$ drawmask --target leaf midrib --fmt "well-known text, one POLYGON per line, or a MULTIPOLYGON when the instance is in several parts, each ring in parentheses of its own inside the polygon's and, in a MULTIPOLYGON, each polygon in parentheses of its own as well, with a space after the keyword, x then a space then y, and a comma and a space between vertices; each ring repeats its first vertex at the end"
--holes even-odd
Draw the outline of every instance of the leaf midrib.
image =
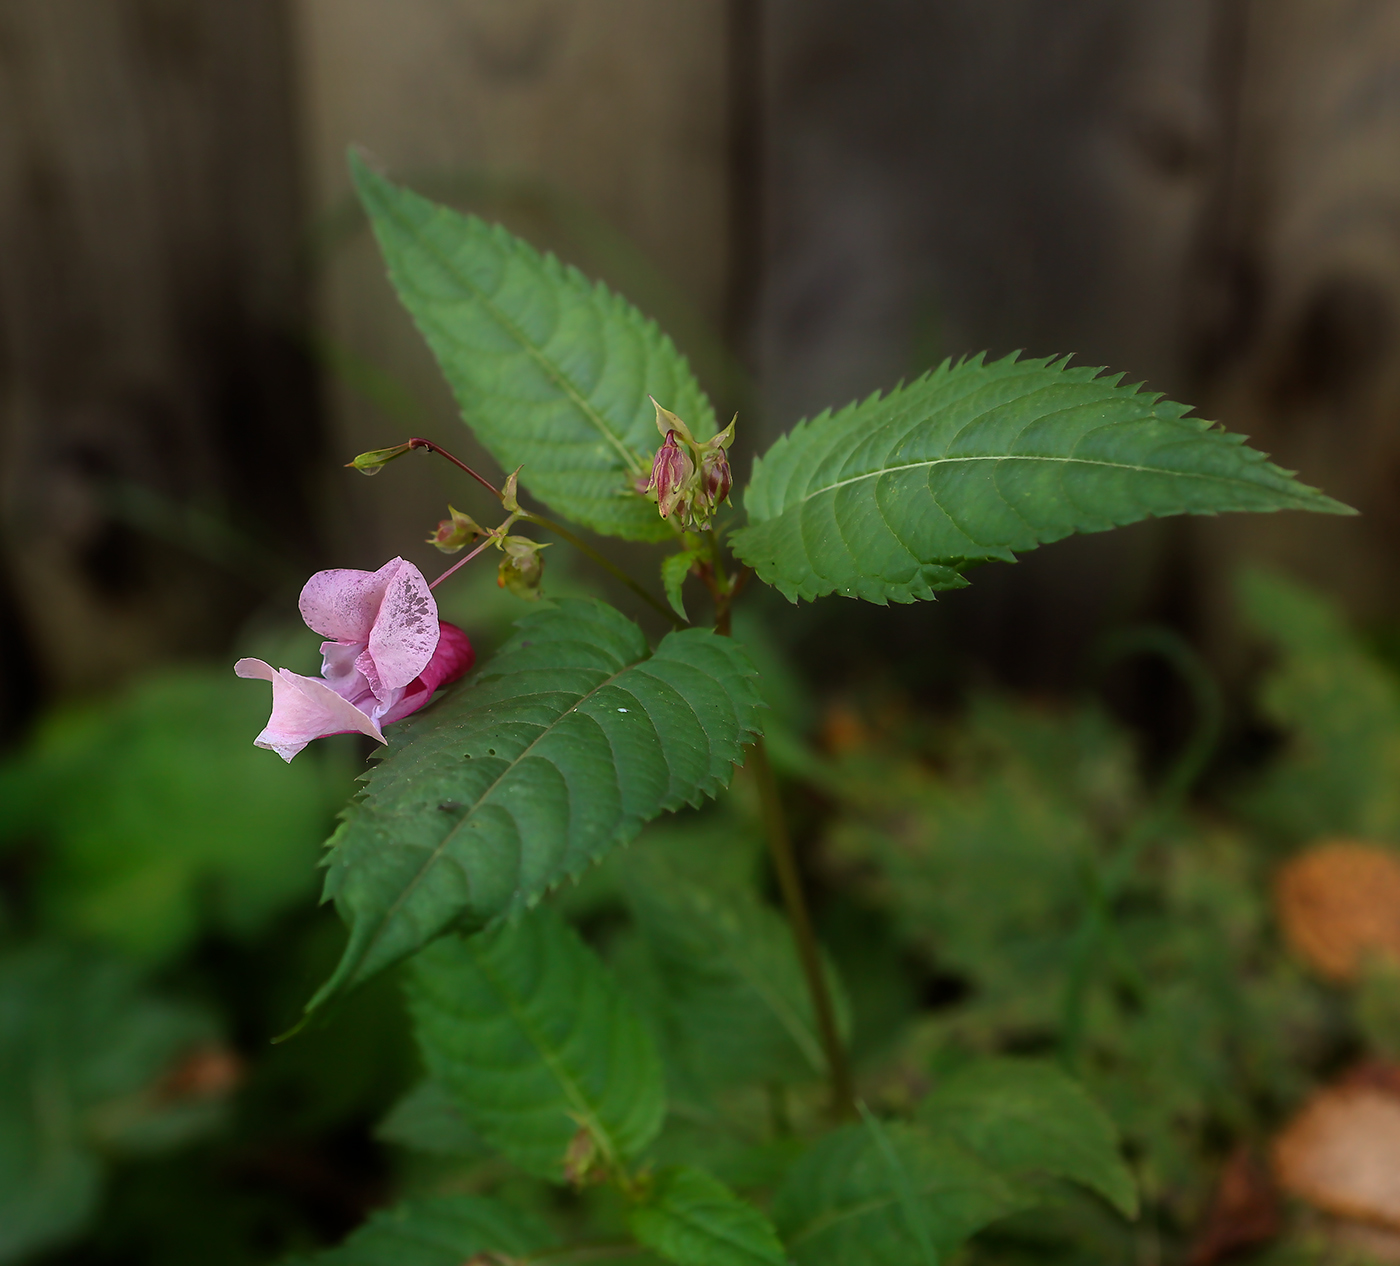
MULTIPOLYGON (((669 1216, 703 1236, 720 1242, 761 1266, 768 1266, 784 1260, 755 1250, 747 1239, 717 1218, 715 1222, 705 1222, 688 1207, 682 1210, 670 1205, 664 1210, 669 1216)), ((735 1199, 741 1208, 752 1209, 756 1214, 760 1211, 735 1199)), ((726 1206, 720 1205, 721 1211, 727 1211, 726 1206)))
POLYGON ((519 1026, 576 1109, 576 1120, 591 1132, 611 1165, 620 1159, 616 1141, 605 1127, 581 1087, 520 1006, 516 997, 484 961, 485 956, 469 937, 465 943, 483 975, 504 1003, 512 1018, 519 1026))
MULTIPOLYGON (((844 1205, 818 1214, 785 1241, 792 1248, 848 1220, 873 1212, 885 1210, 902 1203, 897 1193, 888 1193, 879 1197, 872 1196, 862 1201, 844 1205)), ((922 1185, 913 1195, 927 1197, 950 1189, 930 1184, 922 1185)))
POLYGON ((383 204, 401 228, 460 285, 471 293, 510 334, 551 380, 575 405, 584 416, 615 448, 630 473, 637 475, 643 474, 641 461, 613 431, 602 416, 589 402, 572 380, 549 359, 510 317, 506 315, 486 292, 456 267, 455 262, 425 235, 415 233, 413 225, 392 200, 385 199, 383 204))
POLYGON ((1190 471, 1176 471, 1159 467, 1078 457, 1048 456, 1013 454, 1000 454, 957 457, 943 457, 876 469, 807 492, 785 503, 777 513, 759 523, 770 522, 797 506, 847 486, 880 476, 946 464, 1019 461, 1076 464, 1143 473, 1149 473, 1196 480, 1212 480, 1217 482, 1255 487, 1254 482, 1241 477, 1190 471))
POLYGON ((552 721, 524 748, 509 762, 500 774, 476 799, 470 808, 453 826, 433 849, 412 879, 385 912, 358 959, 362 964, 378 943, 381 934, 433 867, 438 863, 449 844, 503 780, 527 757, 534 747, 548 737, 564 719, 595 694, 638 665, 653 657, 648 653, 618 670, 581 695, 552 721))

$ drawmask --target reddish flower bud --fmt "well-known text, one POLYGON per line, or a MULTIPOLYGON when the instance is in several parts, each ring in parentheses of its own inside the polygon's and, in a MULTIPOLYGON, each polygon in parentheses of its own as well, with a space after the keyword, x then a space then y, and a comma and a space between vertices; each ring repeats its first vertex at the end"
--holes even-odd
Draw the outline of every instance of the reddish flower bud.
POLYGON ((581 1127, 575 1134, 566 1148, 564 1163, 564 1172, 567 1181, 577 1189, 587 1184, 604 1181, 607 1172, 599 1164, 603 1157, 592 1133, 587 1127, 581 1127))
POLYGON ((732 486, 732 473, 725 451, 720 448, 703 453, 701 468, 703 490, 712 511, 727 499, 732 486))
POLYGON ((449 505, 450 518, 441 521, 433 534, 425 540, 444 553, 456 553, 479 537, 487 533, 471 517, 457 510, 449 505))
POLYGON ((684 514, 684 501, 691 490, 689 486, 694 472, 694 463, 688 452, 677 442, 676 435, 674 430, 667 432, 665 441, 655 456, 648 488, 657 494, 658 507, 661 517, 667 518, 680 506, 684 514))

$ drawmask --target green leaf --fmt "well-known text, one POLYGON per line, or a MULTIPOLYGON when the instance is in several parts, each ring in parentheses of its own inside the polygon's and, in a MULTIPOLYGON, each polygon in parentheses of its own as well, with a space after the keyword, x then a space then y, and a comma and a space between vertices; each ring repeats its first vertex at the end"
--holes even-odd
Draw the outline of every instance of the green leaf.
POLYGON ((468 938, 443 938, 412 962, 408 997, 418 1042, 429 1073, 450 1093, 469 1126, 522 1169, 557 1182, 563 1179, 566 1148, 580 1128, 587 1128, 605 1159, 616 1164, 634 1157, 658 1133, 665 1111, 662 1067, 651 1037, 605 967, 551 908, 541 907, 515 922, 468 938))
POLYGON ((0 959, 0 1262, 10 1262, 77 1235, 98 1204, 103 1167, 96 1149, 142 1150, 180 1142, 201 1128, 214 1124, 218 1104, 170 1104, 151 1092, 179 1056, 212 1036, 208 1021, 199 1013, 142 994, 134 971, 118 961, 58 945, 38 944, 0 959))
POLYGON ((375 1136, 382 1141, 429 1154, 478 1160, 494 1155, 494 1150, 467 1125, 449 1092, 437 1081, 426 1079, 400 1099, 375 1129, 375 1136))
POLYGON ((240 938, 255 934, 277 910, 310 897, 318 847, 336 804, 350 787, 349 771, 334 752, 312 752, 290 767, 250 741, 267 719, 268 696, 230 674, 186 671, 149 678, 103 704, 64 708, 46 717, 30 747, 0 768, 0 843, 27 833, 47 843, 37 885, 47 925, 80 937, 100 939, 144 960, 164 960, 176 954, 209 925, 240 938))
POLYGON ((679 1168, 661 1172, 645 1203, 632 1212, 629 1225, 638 1242, 680 1266, 782 1266, 786 1259, 775 1229, 759 1210, 743 1201, 709 1173, 693 1168, 679 1168))
POLYGON ((325 889, 352 930, 344 958, 311 1007, 416 950, 450 926, 472 929, 531 906, 543 893, 634 836, 647 820, 715 794, 727 785, 745 744, 758 735, 760 700, 747 653, 733 641, 696 628, 670 633, 651 654, 639 628, 604 603, 568 599, 519 621, 516 634, 496 657, 463 685, 401 727, 332 841, 325 889))
POLYGON ((1138 1203, 1135 1183, 1120 1154, 1117 1128, 1080 1084, 1051 1064, 1026 1059, 990 1058, 973 1062, 950 1076, 919 1105, 919 1121, 936 1134, 950 1134, 1003 1175, 1014 1176, 1037 1173, 1075 1181, 1099 1193, 1127 1217, 1136 1217, 1138 1203))
POLYGON ((1321 595, 1274 574, 1247 571, 1239 583, 1240 602, 1250 622, 1273 642, 1277 655, 1261 691, 1264 710, 1291 737, 1288 747, 1240 803, 1249 816, 1291 841, 1303 842, 1324 834, 1341 833, 1400 842, 1400 682, 1349 627, 1340 612, 1321 595))
POLYGON ((688 619, 684 606, 683 589, 685 580, 689 576, 696 561, 704 555, 699 550, 686 550, 676 554, 669 555, 662 560, 660 567, 662 582, 670 605, 682 619, 688 619))
POLYGON ((938 1258, 933 1248, 931 1235, 925 1211, 915 1195, 915 1184, 884 1127, 862 1101, 857 1104, 863 1121, 885 1165, 892 1185, 898 1197, 907 1228, 918 1249, 920 1261, 926 1266, 938 1266, 938 1258))
POLYGON ((799 424, 758 460, 744 500, 750 523, 731 538, 736 554, 793 601, 834 593, 880 603, 927 599, 937 590, 964 586, 966 567, 990 560, 1012 561, 1015 554, 1078 532, 1101 531, 1152 516, 1291 508, 1336 513, 1353 513, 1270 463, 1235 436, 1186 416, 1187 409, 1089 368, 1069 368, 1065 359, 1018 360, 1013 356, 986 365, 981 358, 941 366, 908 386, 799 424))
MULTIPOLYGON (((777 911, 762 903, 754 892, 733 882, 723 883, 712 867, 716 849, 705 848, 702 836, 695 866, 678 865, 674 850, 641 847, 626 856, 623 873, 630 909, 648 942, 664 988, 668 1034, 698 1078, 708 1086, 821 1079, 826 1075, 826 1063, 791 930, 777 911)), ((849 1007, 830 964, 826 964, 843 1032, 849 1028, 849 1007)), ((732 832, 743 828, 721 818, 715 826, 732 832)))
POLYGON ((910 1227, 908 1204, 914 1202, 922 1216, 922 1231, 941 1260, 981 1227, 1027 1206, 1028 1199, 953 1140, 935 1138, 914 1125, 890 1124, 878 1136, 862 1125, 847 1126, 823 1138, 790 1170, 773 1203, 772 1216, 797 1266, 905 1266, 923 1260, 919 1236, 910 1227))
POLYGON ((434 204, 383 179, 352 154, 351 170, 386 260, 393 285, 434 352, 469 425, 506 471, 521 466, 524 486, 562 514, 601 533, 650 542, 673 539, 674 530, 633 487, 633 480, 649 473, 659 440, 650 395, 683 418, 699 440, 715 433, 713 409, 670 339, 625 300, 497 226, 434 204))
POLYGON ((450 1195, 407 1201, 389 1209, 376 1212, 339 1247, 287 1262, 285 1266, 460 1266, 484 1252, 522 1257, 554 1246, 557 1241, 547 1226, 539 1219, 491 1199, 469 1195, 450 1195))

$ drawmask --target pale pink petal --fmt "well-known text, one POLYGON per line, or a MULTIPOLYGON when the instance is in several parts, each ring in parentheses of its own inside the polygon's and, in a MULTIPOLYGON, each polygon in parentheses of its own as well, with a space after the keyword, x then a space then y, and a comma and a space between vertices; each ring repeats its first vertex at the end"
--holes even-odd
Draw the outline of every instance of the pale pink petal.
POLYGON ((420 676, 403 691, 400 698, 382 712, 379 717, 380 723, 385 725, 406 717, 425 705, 439 686, 451 683, 469 671, 474 662, 474 652, 465 632, 450 624, 441 623, 439 641, 432 659, 420 676))
POLYGON ((323 659, 322 676, 333 689, 344 698, 354 701, 361 695, 369 691, 369 684, 357 666, 357 659, 364 653, 365 644, 328 641, 321 644, 321 651, 323 659))
POLYGON ((340 642, 367 642, 379 611, 386 589, 399 569, 407 564, 400 558, 394 558, 375 572, 347 569, 332 569, 316 573, 306 583, 299 598, 299 609, 306 624, 316 632, 340 642))
POLYGON ((385 701, 389 695, 396 693, 394 689, 385 685, 380 676, 378 667, 370 650, 366 648, 357 657, 354 663, 355 671, 365 683, 368 690, 381 702, 385 701))
MULTIPOLYGON (((382 698, 384 690, 405 687, 421 674, 431 660, 439 640, 439 625, 436 602, 422 573, 412 564, 396 560, 400 565, 389 581, 368 639, 368 651, 373 660, 380 689, 376 689, 376 696, 382 698)), ((373 686, 375 678, 366 673, 373 686)))
POLYGON ((385 742, 380 728, 370 716, 331 689, 324 681, 283 670, 273 670, 261 661, 241 659, 234 669, 240 676, 270 679, 273 687, 272 714, 267 725, 254 741, 255 745, 275 751, 288 762, 314 739, 338 733, 361 732, 381 742, 385 742))

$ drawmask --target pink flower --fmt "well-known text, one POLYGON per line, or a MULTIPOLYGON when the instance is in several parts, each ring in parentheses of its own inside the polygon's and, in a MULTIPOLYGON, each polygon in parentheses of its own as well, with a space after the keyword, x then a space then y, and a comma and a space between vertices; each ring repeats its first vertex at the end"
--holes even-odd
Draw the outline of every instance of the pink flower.
POLYGON ((425 705, 439 686, 457 680, 471 668, 475 655, 464 632, 438 620, 436 601, 419 569, 397 557, 373 573, 339 568, 314 574, 302 589, 299 606, 306 625, 330 639, 322 644, 322 678, 307 677, 245 657, 234 666, 239 677, 269 680, 273 686, 272 716, 254 744, 275 751, 288 762, 316 737, 359 731, 383 742, 382 726, 403 718, 425 705))

